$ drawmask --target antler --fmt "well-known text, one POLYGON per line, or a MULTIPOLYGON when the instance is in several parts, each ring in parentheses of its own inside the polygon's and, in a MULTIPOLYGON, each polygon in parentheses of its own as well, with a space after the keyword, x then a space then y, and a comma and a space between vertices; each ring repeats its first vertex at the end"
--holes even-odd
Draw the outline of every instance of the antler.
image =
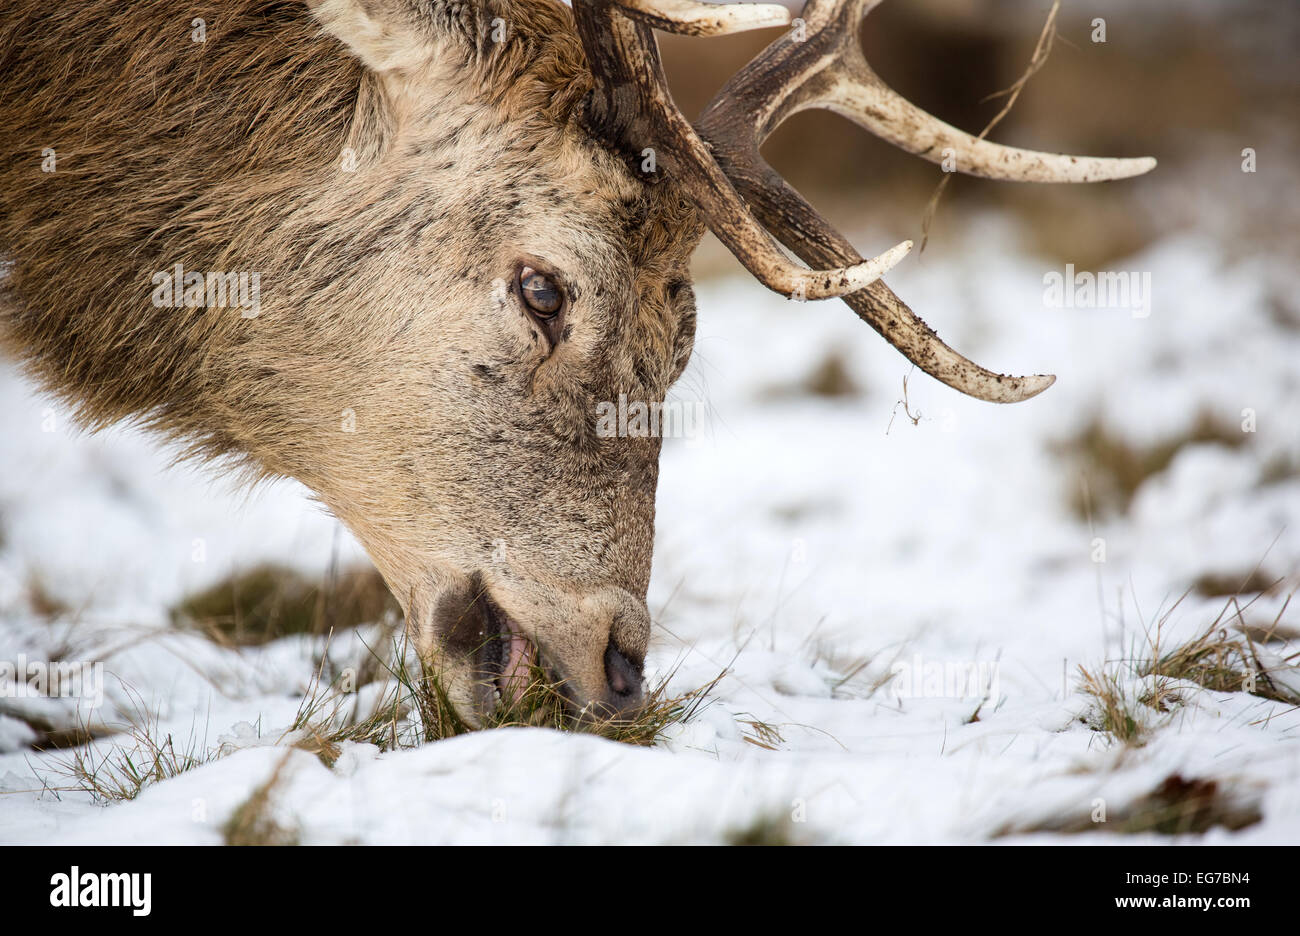
POLYGON ((790 115, 808 108, 830 109, 902 148, 935 162, 950 158, 958 170, 982 177, 1017 181, 1086 182, 1127 178, 1153 169, 1155 159, 1115 159, 1046 154, 999 145, 971 136, 920 110, 884 84, 869 67, 857 41, 857 25, 881 0, 807 0, 798 28, 782 36, 728 82, 705 111, 697 133, 674 106, 666 84, 651 27, 692 35, 716 35, 790 22, 786 8, 771 4, 721 5, 680 0, 572 0, 578 27, 597 83, 584 114, 588 129, 634 165, 646 148, 697 201, 711 229, 764 285, 793 298, 843 297, 855 312, 912 362, 938 380, 966 394, 992 402, 1016 402, 1036 395, 1055 382, 1052 376, 1011 377, 990 372, 953 351, 878 278, 911 249, 907 241, 868 262, 763 160, 758 147, 790 115), (788 260, 777 240, 814 268, 805 270, 788 260))
POLYGON ((688 35, 711 36, 788 23, 791 15, 777 4, 715 4, 676 0, 574 0, 574 14, 596 84, 583 112, 587 129, 626 158, 636 171, 644 154, 652 153, 656 167, 661 163, 695 198, 714 233, 764 285, 780 293, 810 299, 838 297, 864 288, 901 260, 911 248, 910 240, 867 262, 858 256, 843 266, 808 270, 790 261, 770 234, 755 220, 702 141, 672 102, 651 27, 688 35))

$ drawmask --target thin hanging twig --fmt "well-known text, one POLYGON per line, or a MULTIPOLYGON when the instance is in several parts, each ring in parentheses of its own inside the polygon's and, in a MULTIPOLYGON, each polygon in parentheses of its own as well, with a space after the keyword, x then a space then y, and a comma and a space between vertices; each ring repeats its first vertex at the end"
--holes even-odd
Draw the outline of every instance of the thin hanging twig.
MULTIPOLYGON (((1004 90, 988 95, 984 101, 1006 96, 1007 100, 1003 107, 977 136, 982 141, 1010 111, 1028 82, 1047 61, 1056 37, 1056 21, 1062 0, 1054 0, 1030 62, 1025 71, 1016 82, 1004 90)), ((922 236, 918 253, 923 252, 928 242, 929 232, 942 195, 954 173, 945 171, 926 207, 922 223, 922 236)))

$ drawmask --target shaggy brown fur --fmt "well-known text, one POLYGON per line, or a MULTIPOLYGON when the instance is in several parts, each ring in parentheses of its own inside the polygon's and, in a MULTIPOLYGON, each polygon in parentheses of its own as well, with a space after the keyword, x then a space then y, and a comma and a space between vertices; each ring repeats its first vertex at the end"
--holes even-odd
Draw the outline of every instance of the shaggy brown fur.
MULTIPOLYGON (((150 305, 151 275, 178 262, 194 270, 264 270, 293 265, 264 246, 266 233, 303 208, 316 189, 337 179, 341 154, 350 141, 369 159, 393 131, 374 79, 309 17, 303 3, 256 0, 178 4, 173 0, 73 4, 20 3, 0 20, 0 73, 8 105, 0 117, 3 256, 14 265, 3 285, 12 313, 5 334, 45 381, 95 427, 145 413, 160 429, 209 443, 214 454, 239 448, 196 411, 210 375, 194 365, 253 328, 248 322, 213 316, 186 317, 150 305), (44 148, 55 149, 56 173, 38 172, 44 148), (190 39, 195 17, 206 21, 205 42, 190 39)), ((575 37, 564 31, 567 16, 557 7, 519 5, 505 12, 529 17, 528 29, 498 57, 467 45, 464 63, 491 91, 484 102, 561 127, 590 84, 575 37)), ((376 242, 367 232, 347 231, 351 244, 382 250, 391 236, 376 242)), ((314 246, 306 241, 292 245, 299 254, 314 246)))
MULTIPOLYGON (((480 581, 581 702, 604 698, 607 644, 640 664, 649 630, 643 601, 650 567, 658 441, 595 437, 596 403, 619 398, 660 400, 689 357, 694 320, 686 263, 702 231, 690 205, 669 185, 646 187, 580 132, 571 116, 591 83, 567 9, 549 0, 314 0, 309 4, 271 0, 87 0, 73 4, 10 0, 0 26, 0 264, 0 341, 90 427, 137 420, 207 456, 232 456, 258 475, 288 475, 304 482, 358 535, 406 609, 411 628, 431 655, 444 648, 480 581), (179 263, 188 271, 260 273, 260 312, 156 307, 153 276, 179 263), (509 289, 520 259, 544 263, 564 279, 572 299, 563 338, 550 347, 509 289), (508 38, 493 42, 492 23, 499 17, 508 38)), ((472 662, 443 656, 439 663, 459 684, 454 697, 469 709, 480 702, 472 662)))

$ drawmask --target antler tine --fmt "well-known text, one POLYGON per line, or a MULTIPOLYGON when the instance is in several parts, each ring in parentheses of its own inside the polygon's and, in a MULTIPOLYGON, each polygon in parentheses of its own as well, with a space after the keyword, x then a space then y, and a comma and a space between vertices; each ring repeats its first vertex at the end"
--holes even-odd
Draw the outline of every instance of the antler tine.
MULTIPOLYGON (((842 298, 857 315, 919 368, 941 382, 969 396, 989 402, 1014 403, 1034 397, 1055 383, 1054 375, 1014 376, 997 374, 973 362, 952 349, 881 280, 864 289, 842 298)), ((782 242, 809 265, 851 263, 859 256, 850 241, 823 219, 784 179, 763 160, 752 137, 739 143, 729 141, 716 144, 713 152, 762 225, 781 234, 782 242)))
POLYGON ((628 15, 663 31, 692 36, 715 36, 762 28, 788 25, 792 15, 785 6, 773 3, 753 3, 723 4, 699 2, 692 0, 619 0, 618 4, 628 15))
POLYGON ((809 0, 803 11, 804 38, 788 35, 772 44, 760 57, 735 76, 715 98, 700 125, 708 124, 708 114, 740 100, 757 120, 753 125, 760 144, 783 120, 802 109, 821 108, 835 112, 902 149, 937 164, 949 158, 957 171, 985 178, 1008 181, 1071 183, 1111 181, 1143 174, 1156 167, 1155 158, 1105 158, 1046 153, 997 144, 966 133, 917 107, 885 84, 868 65, 858 41, 858 24, 882 0, 809 0))
POLYGON ((913 244, 906 240, 876 258, 827 269, 807 269, 788 259, 775 238, 756 221, 706 146, 672 102, 651 26, 697 35, 714 35, 788 22, 788 12, 773 5, 722 5, 674 0, 572 0, 575 18, 596 85, 586 101, 582 118, 589 132, 628 160, 634 170, 647 149, 696 201, 715 234, 765 286, 785 295, 808 299, 836 298, 869 286, 904 257, 913 244))

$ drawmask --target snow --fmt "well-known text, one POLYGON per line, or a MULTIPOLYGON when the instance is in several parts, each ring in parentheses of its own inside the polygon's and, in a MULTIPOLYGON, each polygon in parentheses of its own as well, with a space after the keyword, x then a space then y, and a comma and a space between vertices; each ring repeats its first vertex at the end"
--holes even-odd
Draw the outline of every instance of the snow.
MULTIPOLYGON (((657 623, 650 680, 676 669, 671 687, 685 692, 728 670, 699 715, 651 749, 540 729, 498 729, 393 752, 347 742, 332 769, 285 737, 317 670, 322 642, 302 636, 235 651, 169 626, 166 608, 183 595, 267 559, 320 575, 337 547, 345 564, 363 554, 301 487, 286 481, 247 492, 195 466, 168 466, 173 454, 127 428, 86 437, 10 367, 0 373, 0 660, 57 655, 105 662, 106 703, 90 714, 71 699, 0 700, 0 842, 221 842, 224 823, 279 768, 272 814, 302 842, 721 842, 764 820, 794 818, 786 832, 797 841, 900 842, 1063 841, 1102 840, 1105 827, 1081 837, 1031 830, 1092 814, 1099 799, 1114 816, 1174 775, 1208 779, 1261 812, 1261 821, 1236 833, 1214 828, 1203 839, 1276 844, 1300 839, 1300 710, 1277 701, 1179 684, 1183 704, 1164 714, 1147 709, 1148 743, 1127 749, 1089 727, 1090 700, 1077 689, 1077 666, 1116 673, 1135 696, 1145 685, 1122 664, 1144 650, 1159 617, 1162 647, 1198 635, 1219 615, 1225 600, 1182 595, 1199 576, 1294 575, 1300 570, 1300 478, 1269 474, 1274 464, 1300 465, 1300 333, 1278 319, 1276 303, 1295 302, 1297 275, 1263 259, 1229 259, 1212 238, 1174 236, 1115 268, 1151 273, 1153 312, 1044 307, 1045 263, 1025 253, 1000 222, 981 217, 958 243, 908 260, 888 277, 892 286, 962 353, 1003 372, 1056 373, 1059 382, 1036 400, 1004 408, 962 398, 911 367, 839 303, 790 304, 741 277, 698 284, 700 327, 694 360, 672 398, 708 405, 703 437, 664 443, 650 607, 657 623), (221 756, 111 806, 95 802, 57 772, 68 753, 37 754, 22 715, 38 711, 56 723, 156 712, 159 733, 221 756), (1080 473, 1055 447, 1094 420, 1139 446, 1188 432, 1202 412, 1237 428, 1250 410, 1257 428, 1241 446, 1189 445, 1139 489, 1127 513, 1082 520, 1070 508, 1080 473), (833 348, 865 393, 843 400, 770 393, 805 377, 833 348), (925 672, 980 664, 995 675, 991 696, 952 697, 925 672), (37 617, 23 596, 33 574, 74 610, 53 623, 37 617), (910 694, 880 684, 904 669, 914 676, 910 694)), ((334 637, 330 660, 357 662, 378 630, 334 637)), ((1251 625, 1266 625, 1281 610, 1285 589, 1246 610, 1251 625)), ((1269 645, 1276 666, 1298 648, 1269 645)), ((1151 834, 1104 841, 1157 841, 1151 834)))

